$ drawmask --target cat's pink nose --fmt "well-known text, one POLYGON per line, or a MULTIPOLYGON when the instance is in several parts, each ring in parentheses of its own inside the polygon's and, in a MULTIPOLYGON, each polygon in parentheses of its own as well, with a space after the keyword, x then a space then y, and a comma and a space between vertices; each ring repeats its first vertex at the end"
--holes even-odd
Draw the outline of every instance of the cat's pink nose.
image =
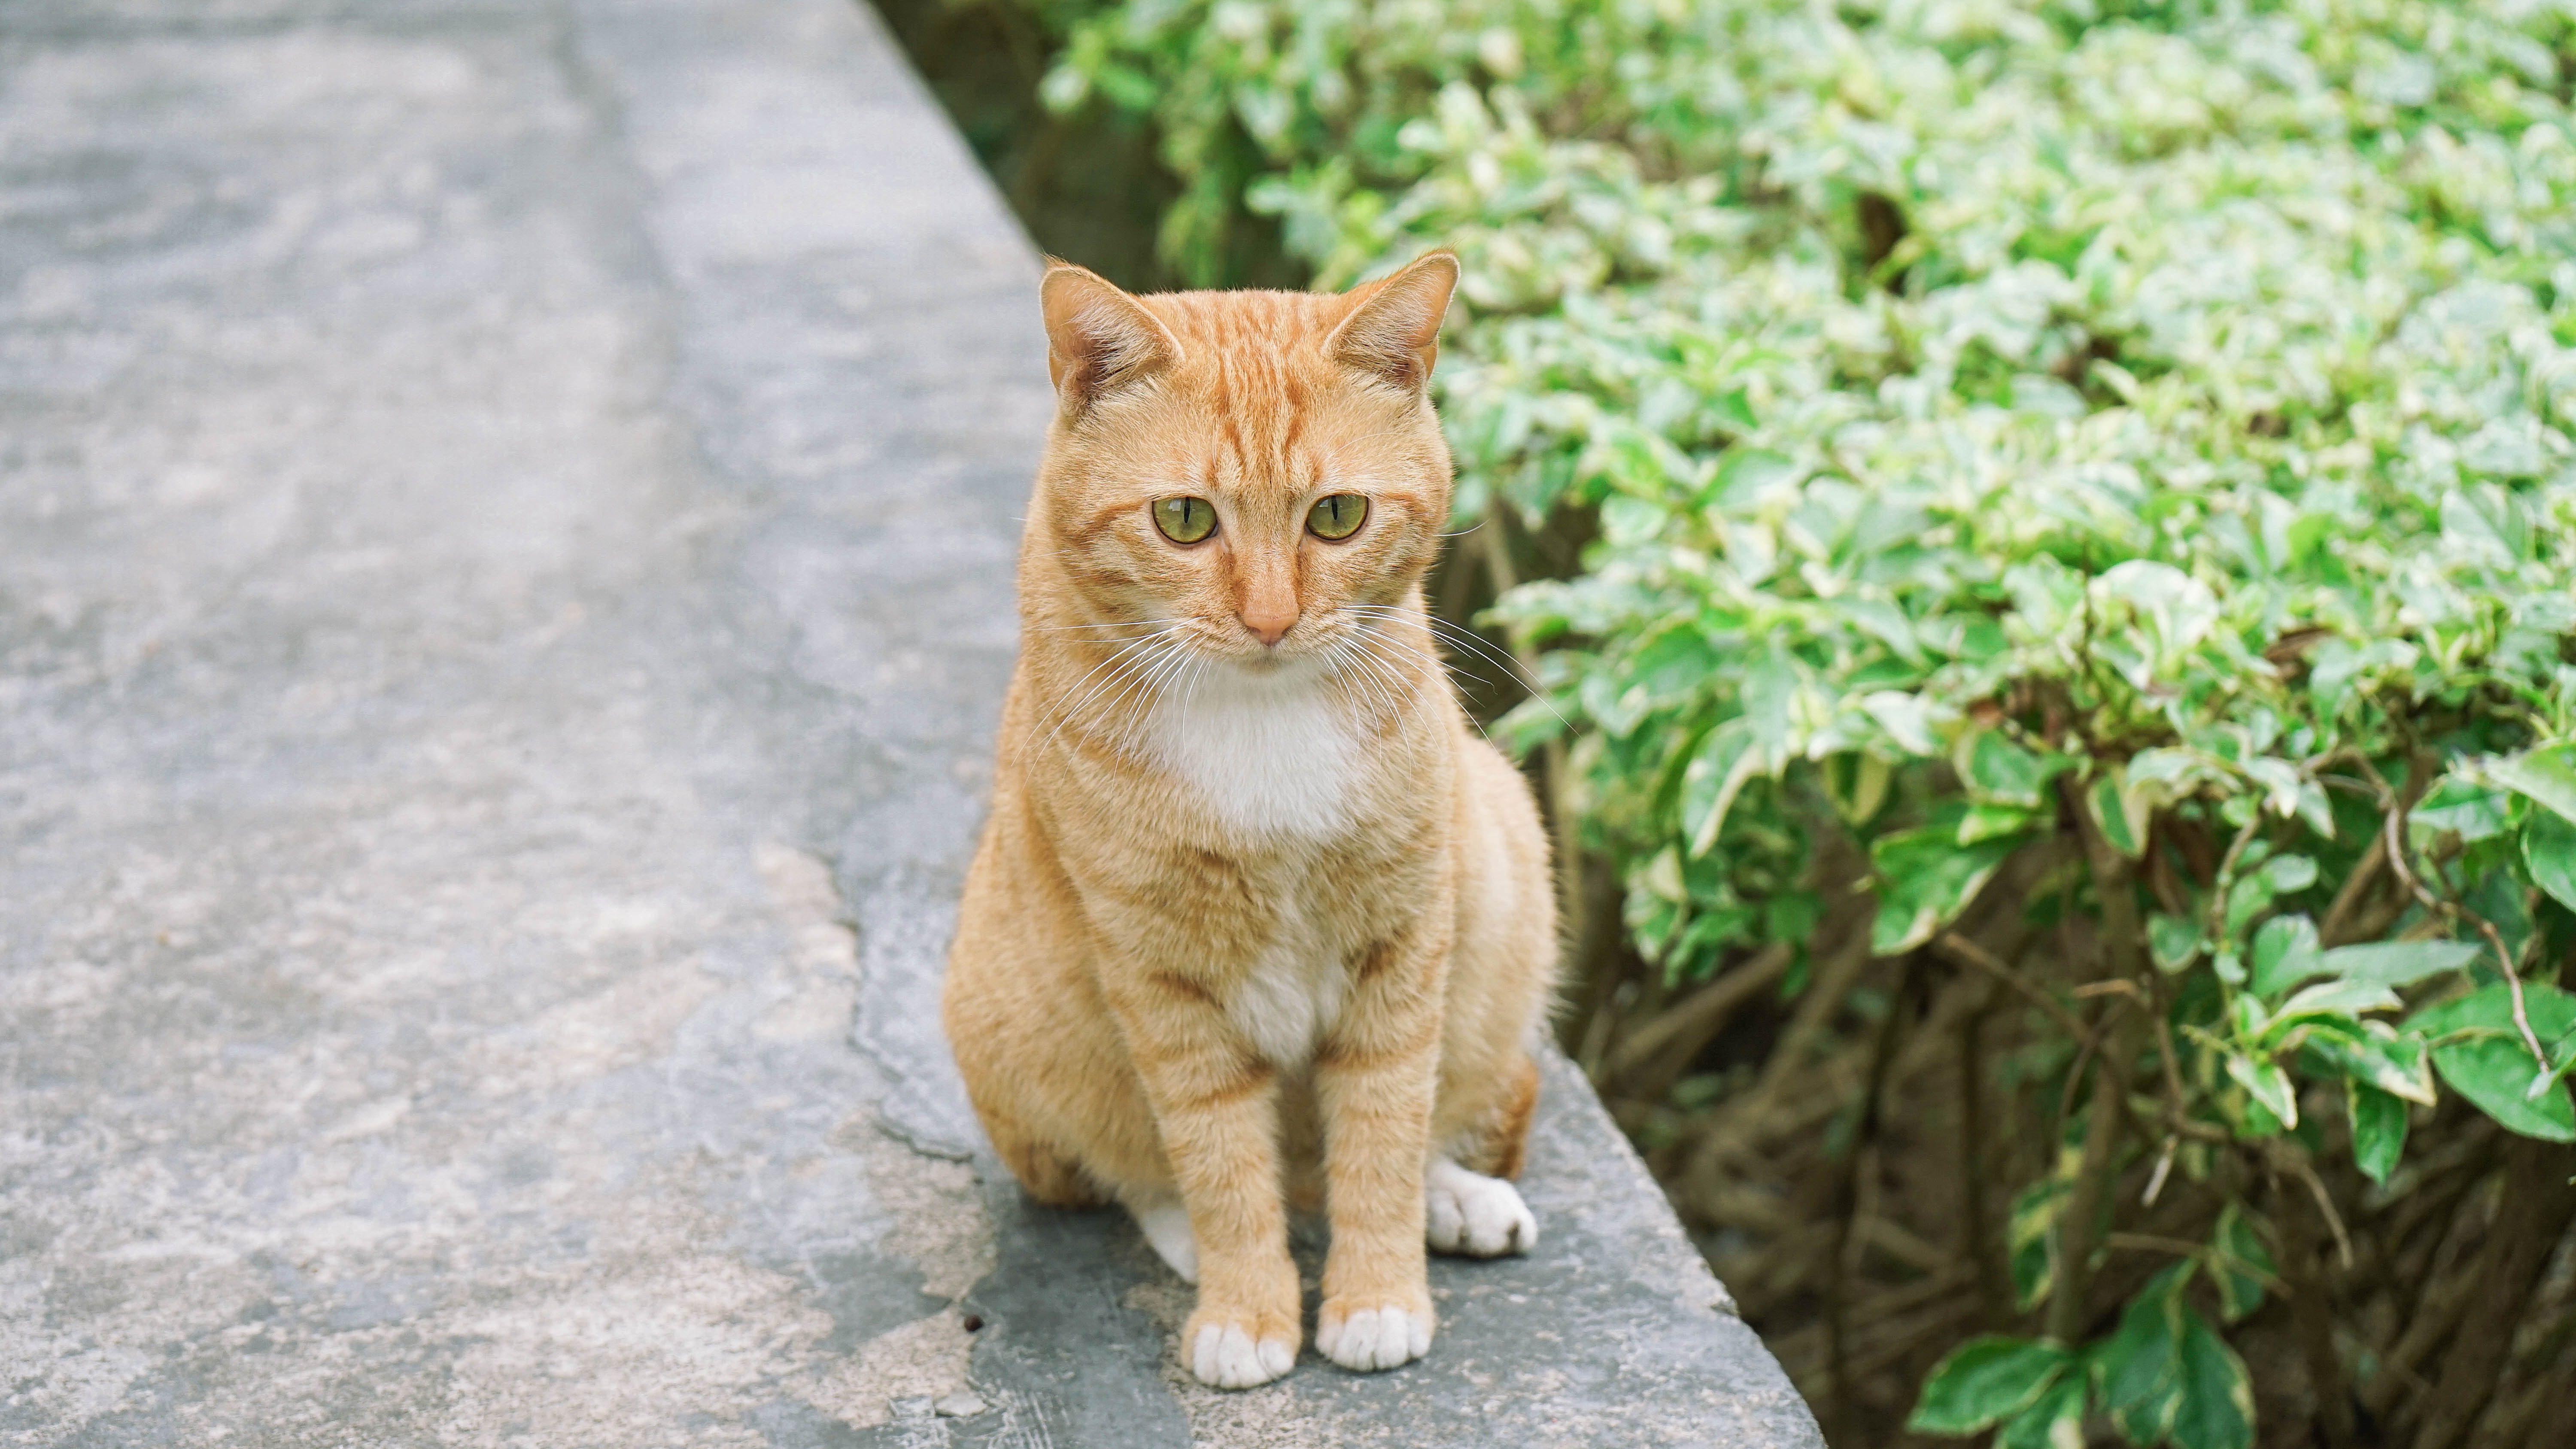
POLYGON ((1293 602, 1265 601, 1247 604, 1239 616, 1244 625, 1267 646, 1275 646, 1296 621, 1298 614, 1293 602))

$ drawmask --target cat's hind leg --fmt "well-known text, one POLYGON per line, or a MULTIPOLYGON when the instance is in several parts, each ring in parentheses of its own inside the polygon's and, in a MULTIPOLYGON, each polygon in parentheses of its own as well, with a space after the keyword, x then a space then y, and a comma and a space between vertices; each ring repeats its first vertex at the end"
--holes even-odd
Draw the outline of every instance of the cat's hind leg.
POLYGON ((969 1097, 998 1156, 1033 1200, 1050 1207, 1077 1208, 1099 1206, 1105 1198, 1075 1160, 1027 1128, 1016 1115, 994 1102, 991 1087, 977 1091, 978 1082, 969 1077, 969 1097))
POLYGON ((1031 1198, 1049 1207, 1080 1208, 1099 1206, 1102 1198, 1071 1159, 1035 1141, 1024 1141, 1002 1156, 1031 1198))
POLYGON ((1512 1183, 1468 1170, 1446 1156, 1435 1155, 1428 1164, 1425 1182, 1425 1233, 1427 1246, 1436 1251, 1464 1256, 1489 1257, 1530 1252, 1537 1242, 1537 1222, 1512 1183))
POLYGON ((1537 1065, 1524 1051, 1514 1068, 1508 1070, 1504 1087, 1468 1135, 1471 1140, 1452 1154, 1460 1164, 1477 1173, 1505 1179, 1517 1179, 1521 1174, 1540 1085, 1537 1065))
POLYGON ((1425 1177, 1426 1244, 1436 1252, 1485 1258, 1529 1251, 1536 1245, 1536 1220, 1509 1179, 1519 1176, 1539 1087, 1536 1064, 1524 1051, 1502 1075, 1500 1090, 1470 1128, 1448 1139, 1448 1152, 1434 1151, 1425 1177))

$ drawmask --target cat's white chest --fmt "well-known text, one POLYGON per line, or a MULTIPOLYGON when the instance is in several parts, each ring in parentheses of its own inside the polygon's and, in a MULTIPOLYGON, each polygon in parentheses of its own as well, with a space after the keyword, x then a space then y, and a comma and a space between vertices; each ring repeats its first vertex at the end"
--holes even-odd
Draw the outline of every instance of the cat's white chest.
POLYGON ((1272 939, 1225 1007, 1229 1019, 1264 1059, 1283 1069, 1294 1070, 1311 1061, 1319 1041, 1339 1020, 1349 980, 1335 955, 1296 902, 1284 905, 1272 939))
MULTIPOLYGON (((1260 676, 1222 670, 1157 703, 1155 742, 1165 769, 1194 790, 1212 814, 1233 831, 1270 841, 1320 842, 1347 831, 1353 811, 1350 781, 1360 762, 1343 716, 1312 676, 1289 671, 1260 676)), ((1272 934, 1225 1005, 1228 1018, 1263 1058, 1287 1070, 1302 1067, 1341 1015, 1348 984, 1347 972, 1301 900, 1282 901, 1272 934)))
POLYGON ((1222 668, 1156 704, 1155 745, 1165 767, 1199 794, 1211 811, 1228 826, 1243 833, 1321 839, 1340 833, 1350 823, 1349 779, 1358 762, 1343 716, 1315 679, 1300 672, 1253 676, 1222 668))

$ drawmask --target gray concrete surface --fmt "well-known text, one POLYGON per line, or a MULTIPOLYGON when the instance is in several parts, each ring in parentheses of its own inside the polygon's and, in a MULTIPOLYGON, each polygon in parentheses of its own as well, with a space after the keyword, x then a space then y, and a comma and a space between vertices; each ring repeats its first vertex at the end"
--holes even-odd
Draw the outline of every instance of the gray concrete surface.
POLYGON ((841 0, 0 0, 0 1442, 25 1445, 1816 1445, 1813 1424, 1575 1078, 1552 1079, 1528 1187, 1547 1234, 1532 1260, 1438 1267, 1445 1332, 1427 1364, 1365 1379, 1308 1359, 1280 1385, 1227 1397, 1185 1383, 1168 1345, 1187 1298, 1118 1217, 1031 1210, 981 1154, 935 1026, 936 975, 1013 644, 1010 559, 1046 399, 1029 248, 867 13, 841 0))

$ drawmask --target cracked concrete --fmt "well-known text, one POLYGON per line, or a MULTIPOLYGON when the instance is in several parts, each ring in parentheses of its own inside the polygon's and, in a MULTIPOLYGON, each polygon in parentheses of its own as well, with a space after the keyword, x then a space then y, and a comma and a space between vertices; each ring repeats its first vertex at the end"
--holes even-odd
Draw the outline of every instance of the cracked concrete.
POLYGON ((1046 396, 1029 248, 866 11, 833 0, 0 0, 0 1444, 617 1445, 1816 1444, 1814 1426, 1575 1077, 1554 1066, 1528 1184, 1548 1237, 1530 1261, 1440 1265, 1445 1332, 1429 1363, 1371 1379, 1308 1361, 1278 1386, 1228 1398, 1176 1376, 1167 1337, 1186 1300, 1120 1217, 1031 1209, 986 1158, 936 1030, 936 981, 1014 640, 1009 571, 1046 396))

